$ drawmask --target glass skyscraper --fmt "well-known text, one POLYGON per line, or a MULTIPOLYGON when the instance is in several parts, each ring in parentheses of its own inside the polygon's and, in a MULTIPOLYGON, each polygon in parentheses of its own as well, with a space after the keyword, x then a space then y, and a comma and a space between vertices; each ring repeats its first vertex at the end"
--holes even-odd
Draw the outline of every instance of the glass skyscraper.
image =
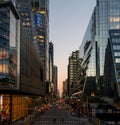
MULTIPOLYGON (((106 91, 107 88, 105 76, 105 59, 106 51, 108 44, 108 40, 110 37, 109 31, 112 29, 120 29, 120 10, 119 5, 120 7, 120 1, 118 0, 96 0, 96 5, 94 9, 93 13, 86 31, 84 38, 80 47, 80 54, 83 59, 82 67, 86 72, 86 76, 84 80, 84 89, 83 87, 84 94, 89 95, 96 95, 105 96, 103 95, 109 96, 106 91)), ((120 85, 118 82, 120 81, 115 81, 116 82, 113 84, 117 84, 117 89, 114 88, 114 91, 115 91, 118 90, 117 92, 117 96, 120 96, 120 92, 119 94, 120 89, 120 85)), ((112 84, 110 80, 108 84, 111 86, 112 89, 112 84)), ((115 97, 115 93, 114 92, 110 95, 115 97)))
POLYGON ((32 11, 34 15, 34 19, 35 23, 34 28, 35 32, 34 37, 34 43, 36 46, 41 58, 45 65, 45 69, 46 73, 44 74, 46 74, 45 79, 47 81, 49 81, 49 0, 31 0, 32 7, 32 11))

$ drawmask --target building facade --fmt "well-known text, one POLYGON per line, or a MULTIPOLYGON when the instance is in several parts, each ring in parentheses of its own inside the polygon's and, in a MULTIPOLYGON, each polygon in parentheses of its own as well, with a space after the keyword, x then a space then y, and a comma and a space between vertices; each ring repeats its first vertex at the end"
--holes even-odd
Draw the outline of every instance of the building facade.
POLYGON ((50 82, 53 82, 53 72, 54 58, 54 46, 52 42, 50 42, 49 45, 49 72, 50 70, 49 76, 50 82))
POLYGON ((31 0, 32 8, 32 10, 34 17, 35 24, 34 27, 35 32, 34 37, 34 43, 38 51, 43 62, 44 62, 46 74, 45 72, 46 77, 45 75, 46 84, 47 83, 49 83, 49 0, 31 0))
POLYGON ((58 85, 58 69, 56 65, 54 65, 53 68, 53 77, 54 89, 54 93, 55 97, 57 97, 57 93, 58 85))
POLYGON ((120 54, 119 56, 120 52, 120 29, 112 29, 109 31, 109 35, 108 44, 106 49, 105 58, 105 63, 104 76, 105 84, 106 82, 104 89, 105 87, 105 95, 112 95, 110 96, 114 95, 116 98, 118 94, 119 96, 120 90, 120 83, 119 85, 120 77, 120 54))
POLYGON ((79 55, 79 51, 78 50, 71 53, 73 54, 69 57, 68 72, 68 92, 69 90, 68 95, 71 95, 76 87, 77 85, 77 72, 78 74, 80 60, 79 55))
POLYGON ((0 21, 1 19, 0 28, 0 73, 1 71, 0 76, 1 89, 9 88, 16 89, 20 89, 20 85, 19 81, 20 77, 20 54, 19 56, 20 50, 20 19, 18 14, 11 2, 8 3, 2 4, 0 6, 0 21))
POLYGON ((3 2, 5 3, 0 3, 0 107, 1 121, 3 120, 7 120, 11 122, 13 122, 28 114, 29 107, 32 103, 32 98, 30 97, 42 96, 45 94, 44 67, 39 57, 40 57, 35 48, 28 33, 20 22, 20 18, 12 2, 3 2))
POLYGON ((14 0, 15 6, 20 16, 20 19, 22 24, 25 28, 27 30, 28 34, 31 39, 32 43, 33 42, 33 38, 34 34, 33 35, 34 31, 34 25, 35 25, 34 21, 34 17, 32 13, 32 8, 30 0, 24 0, 26 1, 21 0, 23 1, 19 0, 14 0))
POLYGON ((63 97, 64 98, 68 96, 68 89, 67 91, 68 85, 68 81, 67 78, 64 82, 63 80, 63 95, 62 93, 63 97))
MULTIPOLYGON (((86 71, 85 79, 83 81, 84 86, 83 89, 85 95, 95 95, 104 96, 104 95, 113 97, 116 96, 115 93, 112 93, 112 95, 110 95, 106 93, 106 89, 105 68, 105 57, 106 49, 108 45, 108 39, 110 38, 109 31, 109 30, 114 29, 119 29, 120 27, 120 12, 119 8, 120 2, 119 0, 96 0, 96 5, 95 7, 89 23, 80 48, 81 58, 83 58, 82 68, 86 71)), ((119 92, 120 88, 118 86, 118 92, 117 96, 120 96, 119 92)), ((111 84, 110 81, 109 84, 111 84)), ((116 91, 116 90, 117 89, 113 90, 116 91)))
POLYGON ((49 0, 17 0, 13 0, 19 13, 21 18, 21 22, 23 26, 24 26, 27 31, 29 35, 29 36, 34 44, 35 47, 40 56, 41 59, 44 64, 45 72, 45 77, 46 85, 49 84, 49 0))
POLYGON ((54 58, 54 47, 52 42, 50 42, 49 45, 49 81, 46 85, 47 89, 47 93, 52 93, 53 94, 54 89, 53 76, 53 72, 54 58))

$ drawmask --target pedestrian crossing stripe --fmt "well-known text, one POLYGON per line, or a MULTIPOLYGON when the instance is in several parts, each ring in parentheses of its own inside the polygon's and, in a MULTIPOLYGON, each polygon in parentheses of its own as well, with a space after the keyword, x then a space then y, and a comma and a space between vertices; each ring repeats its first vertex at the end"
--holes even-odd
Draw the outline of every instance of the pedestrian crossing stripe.
POLYGON ((81 122, 81 120, 69 120, 57 119, 53 120, 55 119, 48 119, 50 120, 46 119, 37 119, 39 120, 33 122, 36 124, 46 124, 53 123, 57 123, 61 124, 59 123, 63 124, 61 123, 68 124, 80 124, 81 122))

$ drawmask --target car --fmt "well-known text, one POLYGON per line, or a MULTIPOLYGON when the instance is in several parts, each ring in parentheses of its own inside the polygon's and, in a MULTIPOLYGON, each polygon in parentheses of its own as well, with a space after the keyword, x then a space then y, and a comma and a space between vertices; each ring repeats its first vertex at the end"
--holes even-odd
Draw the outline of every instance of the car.
POLYGON ((71 108, 68 110, 71 112, 75 111, 71 108))
POLYGON ((60 106, 57 108, 60 110, 63 108, 60 106))
POLYGON ((52 105, 52 104, 49 103, 48 106, 50 108, 54 107, 52 105))
POLYGON ((73 112, 70 113, 72 114, 70 115, 75 116, 75 113, 73 112))

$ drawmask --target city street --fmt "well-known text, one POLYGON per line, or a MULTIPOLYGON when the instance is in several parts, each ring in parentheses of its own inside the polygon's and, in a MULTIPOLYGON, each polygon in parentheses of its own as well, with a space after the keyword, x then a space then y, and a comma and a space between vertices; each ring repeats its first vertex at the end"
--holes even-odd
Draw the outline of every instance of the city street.
POLYGON ((71 0, 70 1, 64 0, 0 0, 0 125, 120 125, 120 0, 77 0, 79 1, 71 0))
POLYGON ((71 115, 70 112, 65 109, 57 107, 54 107, 46 111, 43 115, 39 117, 38 115, 37 119, 31 124, 34 125, 61 125, 59 124, 64 125, 86 125, 88 124, 88 120, 87 119, 74 116, 71 115))

